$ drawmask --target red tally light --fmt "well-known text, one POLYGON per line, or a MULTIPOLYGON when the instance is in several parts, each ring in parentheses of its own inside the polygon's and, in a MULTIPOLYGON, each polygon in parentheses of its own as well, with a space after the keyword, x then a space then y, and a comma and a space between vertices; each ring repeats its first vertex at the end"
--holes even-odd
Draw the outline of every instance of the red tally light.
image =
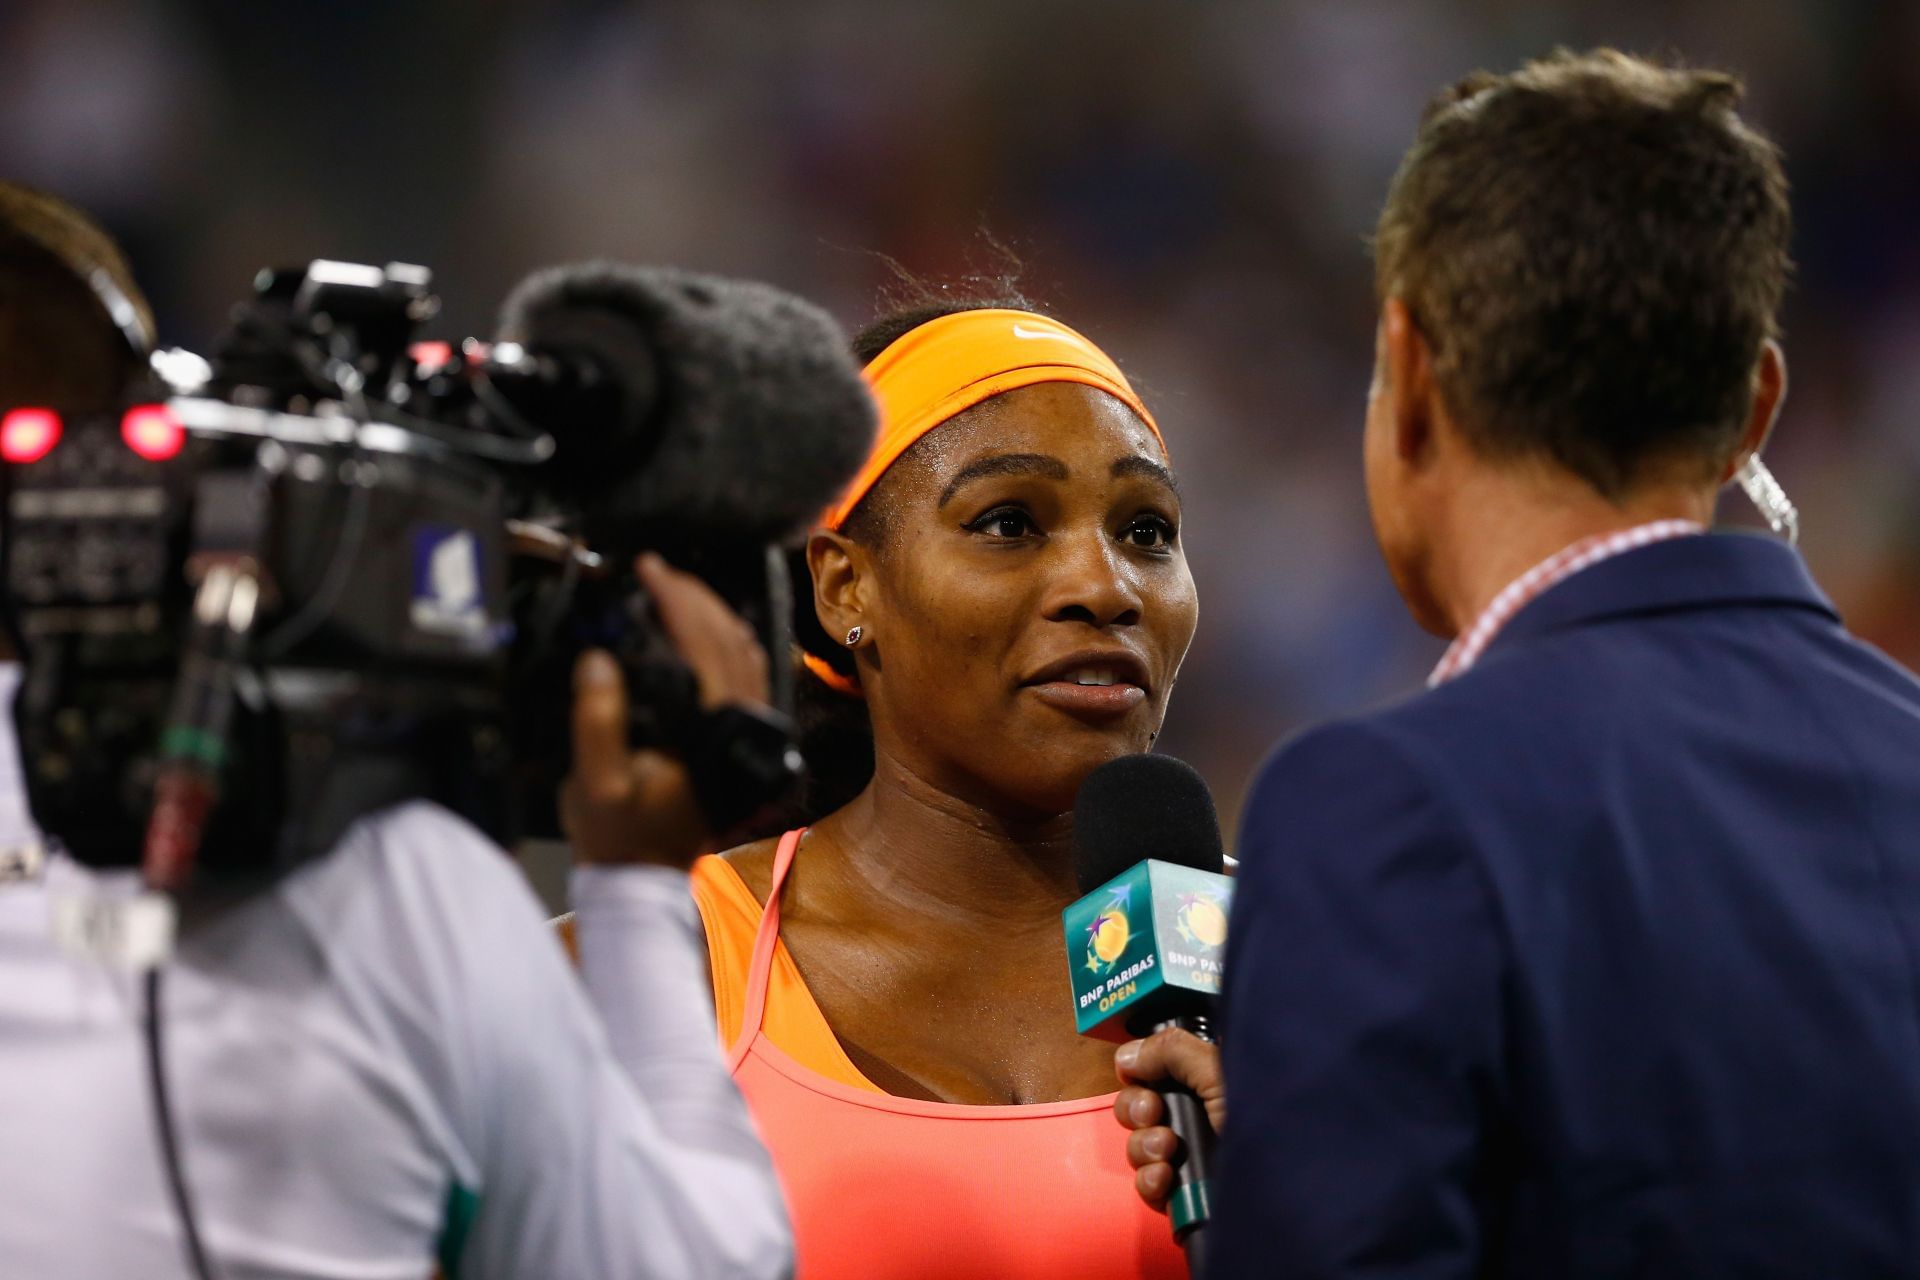
POLYGON ((128 410, 122 420, 122 438, 132 450, 148 461, 159 462, 171 459, 179 454, 185 442, 185 429, 164 405, 138 405, 128 410))
POLYGON ((38 408, 19 408, 8 411, 0 422, 0 459, 17 464, 29 464, 41 460, 56 446, 62 434, 62 420, 53 410, 38 408))
POLYGON ((453 358, 453 349, 449 343, 442 341, 424 341, 413 344, 409 350, 418 372, 424 375, 430 375, 450 364, 453 358))

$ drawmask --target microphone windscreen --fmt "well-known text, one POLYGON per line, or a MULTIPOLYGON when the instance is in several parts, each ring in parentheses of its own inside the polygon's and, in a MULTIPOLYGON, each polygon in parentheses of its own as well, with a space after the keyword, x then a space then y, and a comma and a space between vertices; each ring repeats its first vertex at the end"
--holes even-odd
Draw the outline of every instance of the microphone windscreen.
POLYGON ((1223 843, 1214 802, 1206 783, 1190 765, 1171 756, 1145 754, 1119 757, 1095 769, 1082 784, 1075 805, 1075 868, 1080 893, 1086 895, 1140 861, 1155 859, 1220 874, 1224 864, 1223 843))
POLYGON ((623 413, 610 422, 542 423, 556 435, 556 461, 573 449, 575 471, 583 465, 601 478, 595 508, 622 525, 627 536, 691 542, 710 537, 736 542, 775 541, 808 527, 858 470, 872 446, 878 413, 841 329, 823 310, 777 288, 679 270, 597 263, 548 269, 523 281, 503 304, 500 336, 532 352, 596 366, 627 396, 647 402, 641 427, 623 413))

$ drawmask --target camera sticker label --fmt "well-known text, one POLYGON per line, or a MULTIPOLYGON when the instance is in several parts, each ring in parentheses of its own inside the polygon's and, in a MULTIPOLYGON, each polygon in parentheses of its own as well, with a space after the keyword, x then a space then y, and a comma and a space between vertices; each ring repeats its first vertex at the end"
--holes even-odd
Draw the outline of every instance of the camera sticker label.
POLYGON ((412 533, 412 587, 410 620, 421 632, 473 638, 489 630, 479 542, 471 531, 456 526, 429 524, 416 527, 412 533))

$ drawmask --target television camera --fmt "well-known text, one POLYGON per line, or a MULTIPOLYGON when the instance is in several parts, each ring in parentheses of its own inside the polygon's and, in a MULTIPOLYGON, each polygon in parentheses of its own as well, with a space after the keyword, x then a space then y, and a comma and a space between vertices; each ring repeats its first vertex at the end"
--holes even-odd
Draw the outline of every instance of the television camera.
POLYGON ((76 416, 27 405, 0 418, 7 619, 26 660, 15 712, 33 814, 84 863, 142 866, 151 888, 218 899, 243 892, 326 850, 354 819, 414 796, 446 804, 501 840, 556 833, 553 794, 567 767, 571 663, 589 645, 613 651, 633 690, 633 741, 679 752, 717 836, 744 834, 784 800, 800 775, 785 662, 776 661, 773 707, 702 710, 692 677, 664 642, 631 564, 644 548, 704 577, 749 621, 775 657, 788 652, 792 592, 785 550, 858 466, 871 442, 875 410, 835 324, 815 308, 775 289, 671 270, 595 265, 536 274, 508 300, 498 341, 420 342, 438 304, 425 268, 322 262, 263 274, 208 358, 163 350, 120 413, 76 416))

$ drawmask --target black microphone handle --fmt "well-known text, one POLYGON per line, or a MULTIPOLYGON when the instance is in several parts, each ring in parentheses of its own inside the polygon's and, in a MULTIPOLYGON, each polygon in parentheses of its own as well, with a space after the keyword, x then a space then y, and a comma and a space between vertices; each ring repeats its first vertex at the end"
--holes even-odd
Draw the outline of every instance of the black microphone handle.
MULTIPOLYGON (((1184 1247, 1190 1276, 1198 1280, 1206 1274, 1207 1227, 1210 1217, 1210 1175, 1215 1135, 1203 1101, 1189 1088, 1170 1082, 1158 1088, 1165 1101, 1169 1125, 1180 1139, 1180 1157, 1174 1166, 1174 1181, 1170 1192, 1168 1210, 1176 1240, 1184 1247)), ((1201 1013, 1172 1018, 1154 1025, 1153 1031, 1172 1029, 1184 1031, 1207 1043, 1214 1043, 1209 1018, 1201 1013)))

